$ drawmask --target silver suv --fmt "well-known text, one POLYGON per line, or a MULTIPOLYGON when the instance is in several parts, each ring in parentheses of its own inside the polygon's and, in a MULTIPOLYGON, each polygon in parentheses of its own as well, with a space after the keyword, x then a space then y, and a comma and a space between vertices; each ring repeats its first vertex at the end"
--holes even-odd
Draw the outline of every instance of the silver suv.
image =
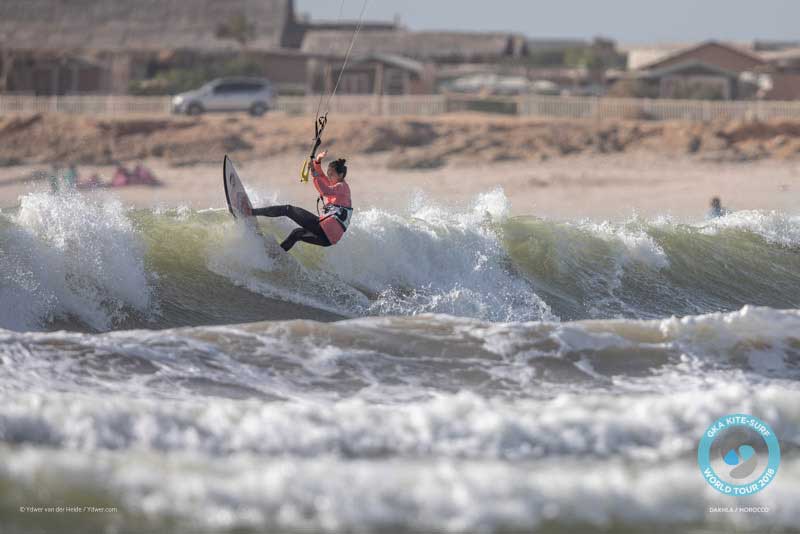
POLYGON ((195 90, 175 95, 172 99, 172 109, 174 113, 185 113, 191 115, 196 115, 209 111, 248 111, 255 116, 264 115, 272 106, 274 95, 274 91, 270 82, 262 78, 225 78, 214 80, 195 90))

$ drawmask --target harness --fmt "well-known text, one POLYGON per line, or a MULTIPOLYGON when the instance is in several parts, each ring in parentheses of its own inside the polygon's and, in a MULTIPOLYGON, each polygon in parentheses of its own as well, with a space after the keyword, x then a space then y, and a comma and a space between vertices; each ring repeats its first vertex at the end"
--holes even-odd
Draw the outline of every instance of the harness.
POLYGON ((323 208, 321 220, 333 217, 340 223, 344 231, 346 231, 352 218, 353 208, 351 207, 346 207, 329 203, 323 205, 323 208))

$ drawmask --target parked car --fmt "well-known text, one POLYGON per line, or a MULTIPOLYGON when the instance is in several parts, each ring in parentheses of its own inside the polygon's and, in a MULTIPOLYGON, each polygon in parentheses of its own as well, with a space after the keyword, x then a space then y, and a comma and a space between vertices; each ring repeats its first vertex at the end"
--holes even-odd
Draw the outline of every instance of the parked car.
POLYGON ((262 115, 272 108, 274 97, 274 91, 272 85, 268 80, 261 78, 223 78, 214 80, 195 90, 175 95, 172 100, 172 109, 174 113, 183 113, 191 115, 196 115, 206 112, 247 111, 256 116, 262 115))

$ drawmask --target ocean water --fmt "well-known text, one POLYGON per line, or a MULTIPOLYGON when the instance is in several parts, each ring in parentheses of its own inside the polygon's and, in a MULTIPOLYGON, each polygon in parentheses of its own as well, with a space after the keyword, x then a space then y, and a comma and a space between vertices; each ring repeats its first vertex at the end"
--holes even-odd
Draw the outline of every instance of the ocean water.
POLYGON ((344 241, 328 250, 299 244, 288 256, 276 245, 292 224, 274 220, 260 220, 263 238, 233 221, 225 210, 129 209, 110 197, 32 193, 21 198, 19 207, 0 212, 0 532, 627 532, 800 532, 800 217, 788 213, 741 211, 713 221, 631 218, 623 222, 559 221, 510 216, 509 198, 498 189, 479 196, 468 206, 446 206, 418 196, 403 212, 360 209, 344 241), (769 423, 780 439, 782 459, 777 478, 766 490, 749 497, 723 497, 705 482, 697 466, 697 443, 713 420, 730 413, 750 413, 769 423), (20 511, 20 507, 93 506, 92 512, 20 511), (719 507, 741 507, 744 511, 718 512, 719 507))

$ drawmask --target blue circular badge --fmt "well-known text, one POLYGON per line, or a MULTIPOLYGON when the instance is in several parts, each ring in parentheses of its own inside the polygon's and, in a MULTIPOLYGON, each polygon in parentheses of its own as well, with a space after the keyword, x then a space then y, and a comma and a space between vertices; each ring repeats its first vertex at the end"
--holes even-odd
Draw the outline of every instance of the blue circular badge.
POLYGON ((698 446, 698 464, 705 481, 722 494, 734 496, 743 496, 752 495, 766 488, 775 479, 780 461, 780 451, 778 439, 768 424, 753 416, 745 414, 733 414, 721 417, 708 427, 698 446))

